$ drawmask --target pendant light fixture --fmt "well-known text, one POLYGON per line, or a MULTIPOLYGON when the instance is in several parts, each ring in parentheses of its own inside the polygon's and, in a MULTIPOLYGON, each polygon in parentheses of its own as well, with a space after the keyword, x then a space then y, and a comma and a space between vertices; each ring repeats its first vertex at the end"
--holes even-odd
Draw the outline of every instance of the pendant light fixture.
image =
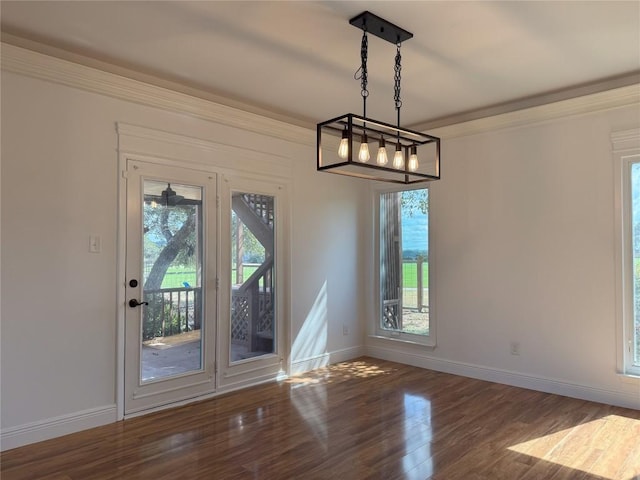
POLYGON ((166 189, 161 192, 161 196, 164 204, 166 207, 178 205, 184 198, 182 195, 178 195, 171 187, 169 182, 166 189))
POLYGON ((363 115, 348 114, 317 124, 317 170, 374 180, 405 184, 410 184, 440 179, 440 139, 430 135, 400 127, 400 111, 403 103, 400 97, 401 77, 401 43, 413 37, 413 34, 367 11, 366 11, 351 19, 349 23, 363 31, 361 46, 361 65, 356 74, 361 83, 361 94, 363 101, 363 115), (368 56, 368 32, 397 46, 394 66, 394 100, 397 117, 397 126, 367 118, 366 113, 366 104, 369 93, 367 88, 368 82, 367 60, 368 56), (373 159, 369 150, 369 141, 374 141, 379 146, 373 159), (387 144, 393 149, 393 160, 389 162, 387 144))

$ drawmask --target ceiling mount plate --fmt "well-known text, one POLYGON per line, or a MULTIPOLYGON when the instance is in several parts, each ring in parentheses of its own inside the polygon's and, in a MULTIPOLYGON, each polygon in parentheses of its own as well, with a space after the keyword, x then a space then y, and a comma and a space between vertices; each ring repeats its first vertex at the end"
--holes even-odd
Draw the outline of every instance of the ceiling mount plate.
POLYGON ((352 25, 362 30, 364 30, 395 45, 413 37, 412 33, 407 31, 368 11, 365 11, 353 18, 348 22, 352 25))

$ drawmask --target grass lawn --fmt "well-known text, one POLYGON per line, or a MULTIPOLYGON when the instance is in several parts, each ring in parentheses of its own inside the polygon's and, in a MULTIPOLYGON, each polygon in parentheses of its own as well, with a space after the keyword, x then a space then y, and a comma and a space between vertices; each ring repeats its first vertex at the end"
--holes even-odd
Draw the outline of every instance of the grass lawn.
MULTIPOLYGON (((196 279, 196 271, 186 269, 183 267, 178 267, 172 266, 167 271, 163 280, 162 288, 184 288, 183 282, 188 282, 191 286, 195 286, 197 284, 196 279)), ((246 280, 258 267, 254 265, 245 265, 243 269, 244 279, 246 280)), ((235 284, 235 276, 236 278, 235 269, 232 272, 232 284, 235 284)))
MULTIPOLYGON (((417 288, 417 263, 407 263, 403 262, 403 288, 417 288)), ((429 267, 427 262, 423 262, 422 268, 423 270, 423 288, 428 288, 429 271, 429 267)))
POLYGON ((163 279, 161 288, 184 288, 183 282, 188 282, 192 286, 196 286, 196 272, 192 270, 185 270, 184 267, 170 267, 167 271, 163 279))
MULTIPOLYGON (((245 281, 257 270, 259 266, 257 265, 244 265, 243 268, 243 273, 244 281, 245 281)), ((236 285, 236 273, 235 269, 232 269, 232 276, 231 274, 232 280, 232 285, 236 285)), ((262 279, 259 284, 262 285, 262 279)))
MULTIPOLYGON (((182 288, 185 281, 192 286, 196 286, 196 272, 182 267, 171 266, 168 270, 163 280, 162 288, 182 288)), ((403 263, 403 286, 406 288, 417 288, 417 263, 403 263)), ((423 262, 423 287, 428 289, 428 279, 429 271, 428 262, 423 262)), ((245 265, 243 270, 245 280, 259 267, 252 265, 245 265)), ((235 284, 235 270, 232 270, 232 284, 235 284)))

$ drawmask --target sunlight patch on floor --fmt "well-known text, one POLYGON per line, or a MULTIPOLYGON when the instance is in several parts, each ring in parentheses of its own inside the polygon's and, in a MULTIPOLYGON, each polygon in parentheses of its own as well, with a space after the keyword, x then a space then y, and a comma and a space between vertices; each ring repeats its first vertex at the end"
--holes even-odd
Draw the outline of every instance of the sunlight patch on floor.
POLYGON ((353 378, 370 378, 382 375, 387 375, 393 372, 394 368, 383 368, 377 365, 371 364, 365 361, 350 361, 331 365, 298 375, 292 376, 285 381, 295 386, 319 384, 320 383, 326 384, 331 383, 336 380, 347 380, 353 378))
POLYGON ((390 368, 383 368, 377 365, 371 364, 365 361, 354 361, 350 362, 346 362, 330 365, 327 368, 331 374, 347 379, 352 377, 363 378, 368 378, 391 373, 394 370, 390 368))
POLYGON ((631 480, 640 476, 640 420, 616 415, 611 415, 508 447, 509 450, 523 454, 611 480, 631 480), (630 455, 631 450, 636 451, 636 455, 630 455), (632 459, 625 462, 627 458, 632 459))

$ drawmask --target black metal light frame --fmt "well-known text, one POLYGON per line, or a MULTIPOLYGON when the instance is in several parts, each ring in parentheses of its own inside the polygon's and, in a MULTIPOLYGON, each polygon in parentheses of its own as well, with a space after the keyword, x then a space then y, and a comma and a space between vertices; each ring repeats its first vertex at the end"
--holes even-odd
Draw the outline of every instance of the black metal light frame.
MULTIPOLYGON (((394 183, 409 184, 432 181, 440 179, 440 139, 434 136, 400 127, 399 123, 401 101, 396 97, 396 107, 398 111, 398 125, 396 126, 366 117, 366 95, 362 94, 365 105, 365 112, 363 116, 350 113, 317 124, 317 170, 349 176, 394 183), (369 161, 363 162, 358 159, 354 147, 364 138, 371 144, 387 145, 401 149, 404 160, 401 168, 395 168, 390 160, 384 165, 378 164, 374 154, 369 161), (421 164, 419 168, 410 169, 410 164, 407 160, 411 153, 420 154, 421 164), (346 138, 348 142, 348 153, 342 157, 337 154, 339 141, 346 138)), ((402 41, 412 38, 413 34, 369 12, 366 11, 350 20, 350 24, 398 46, 398 52, 402 41)))
MULTIPOLYGON (((440 179, 440 139, 430 135, 415 131, 397 127, 393 125, 350 113, 339 117, 317 124, 317 170, 373 180, 404 184, 410 184, 436 180, 440 179), (402 169, 378 165, 373 157, 366 163, 360 162, 353 148, 357 141, 365 132, 373 143, 382 137, 389 146, 401 145, 405 161, 402 169), (349 148, 347 158, 332 162, 323 158, 323 140, 333 137, 337 140, 346 129, 349 148), (428 172, 424 170, 410 171, 408 159, 412 147, 419 152, 427 151, 432 154, 428 172)), ((327 151, 331 155, 335 154, 336 141, 330 142, 327 151)), ((427 163, 423 154, 422 162, 427 163)))

